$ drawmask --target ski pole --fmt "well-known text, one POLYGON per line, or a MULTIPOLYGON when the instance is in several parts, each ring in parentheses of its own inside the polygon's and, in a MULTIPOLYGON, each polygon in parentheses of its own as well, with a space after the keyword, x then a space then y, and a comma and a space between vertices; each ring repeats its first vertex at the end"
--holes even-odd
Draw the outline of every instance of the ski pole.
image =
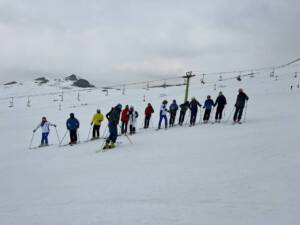
POLYGON ((80 138, 78 128, 77 131, 78 143, 80 143, 80 138))
POLYGON ((55 125, 56 136, 57 134, 58 143, 60 143, 60 139, 58 133, 56 126, 55 125))
POLYGON ((229 121, 232 114, 235 108, 234 106, 226 121, 227 123, 229 121))
POLYGON ((106 137, 105 138, 106 134, 106 133, 108 125, 106 126, 105 127, 102 137, 103 138, 105 139, 106 137))
POLYGON ((29 147, 29 149, 31 149, 33 140, 34 138, 35 132, 33 132, 30 142, 29 147))
POLYGON ((213 117, 214 111, 214 107, 213 107, 211 112, 210 115, 209 120, 212 124, 213 122, 211 118, 213 117))
POLYGON ((242 122, 246 122, 247 110, 247 100, 245 106, 245 110, 244 121, 242 122))
POLYGON ((191 115, 191 110, 189 113, 189 116, 188 116, 185 124, 187 124, 190 119, 191 115))
MULTIPOLYGON (((127 134, 128 133, 124 133, 125 137, 127 138, 130 143, 130 144, 134 144, 133 143, 127 134)), ((121 129, 120 125, 119 126, 121 129)))
POLYGON ((199 124, 201 124, 202 112, 202 108, 200 106, 199 115, 199 124))
POLYGON ((92 124, 89 129, 88 136, 87 135, 87 140, 86 141, 90 140, 89 139, 92 126, 92 124))
POLYGON ((67 134, 68 130, 67 129, 64 135, 59 144, 60 147, 67 134))

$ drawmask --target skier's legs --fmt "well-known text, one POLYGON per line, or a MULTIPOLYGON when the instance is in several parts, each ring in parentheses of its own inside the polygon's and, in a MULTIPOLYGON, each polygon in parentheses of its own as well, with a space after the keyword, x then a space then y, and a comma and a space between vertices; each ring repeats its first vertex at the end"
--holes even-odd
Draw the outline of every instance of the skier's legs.
POLYGON ((42 134, 41 143, 41 145, 44 145, 45 141, 45 137, 43 132, 42 134))
POLYGON ((45 144, 48 145, 48 138, 49 132, 45 133, 44 132, 44 136, 45 144))
POLYGON ((179 122, 178 120, 180 126, 181 124, 182 126, 183 116, 184 118, 184 113, 181 111, 180 110, 179 122))
POLYGON ((215 119, 216 120, 222 119, 222 114, 223 108, 218 106, 216 110, 215 119))
POLYGON ((238 117, 238 121, 240 121, 242 117, 243 111, 244 108, 242 107, 239 108, 238 117))
POLYGON ((96 127, 96 137, 99 138, 100 134, 99 136, 100 132, 100 125, 98 125, 94 126, 96 127))
POLYGON ((169 127, 168 126, 168 120, 166 115, 163 116, 163 117, 165 121, 165 128, 169 127))
POLYGON ((95 138, 96 134, 95 135, 96 132, 95 125, 93 126, 92 137, 95 138))
POLYGON ((207 109, 205 110, 206 114, 206 121, 209 121, 210 117, 211 109, 207 109))
POLYGON ((125 131, 125 123, 126 122, 122 121, 121 128, 121 134, 124 134, 125 133, 124 129, 125 131))
POLYGON ((161 128, 161 124, 163 117, 164 116, 160 116, 158 127, 159 130, 161 128))
POLYGON ((50 133, 42 133, 42 138, 41 143, 42 145, 46 144, 47 146, 48 142, 48 134, 50 133))
POLYGON ((238 115, 239 109, 240 108, 236 107, 233 119, 234 122, 236 122, 238 115))
POLYGON ((112 127, 111 125, 111 140, 114 144, 116 142, 118 135, 117 125, 113 125, 112 127))
POLYGON ((207 109, 205 109, 203 120, 205 123, 208 119, 207 120, 208 116, 207 109))

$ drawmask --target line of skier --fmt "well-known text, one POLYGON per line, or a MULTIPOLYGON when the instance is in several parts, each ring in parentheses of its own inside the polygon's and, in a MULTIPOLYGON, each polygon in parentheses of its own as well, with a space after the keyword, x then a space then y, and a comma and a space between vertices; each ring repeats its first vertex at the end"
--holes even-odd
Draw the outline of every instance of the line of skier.
MULTIPOLYGON (((157 130, 161 129, 162 122, 164 121, 164 128, 172 127, 175 125, 175 121, 178 110, 179 110, 179 114, 178 125, 182 126, 185 120, 186 112, 190 110, 189 126, 195 126, 199 108, 203 107, 205 109, 203 117, 203 124, 208 123, 211 119, 211 115, 216 106, 215 119, 215 123, 220 123, 222 119, 224 109, 227 103, 226 98, 221 91, 214 102, 208 94, 203 106, 202 106, 197 99, 193 97, 190 102, 187 101, 179 105, 177 103, 174 99, 168 108, 168 101, 164 100, 161 105, 159 113, 159 120, 157 130), (170 115, 169 120, 168 119, 168 114, 170 115)), ((121 119, 121 134, 127 135, 129 125, 129 134, 132 135, 136 133, 137 118, 139 117, 139 113, 131 106, 126 105, 122 111, 122 104, 118 104, 112 108, 106 115, 108 122, 109 135, 104 146, 104 149, 110 148, 114 148, 118 135, 119 120, 121 119)), ((233 118, 233 123, 241 123, 241 120, 246 102, 249 99, 242 89, 239 89, 235 105, 235 110, 233 118)), ((76 144, 78 139, 78 130, 80 125, 79 120, 75 116, 72 112, 66 123, 66 127, 70 135, 70 145, 76 144)), ((40 127, 42 131, 41 146, 48 146, 48 137, 50 130, 49 126, 54 126, 56 129, 56 125, 47 121, 46 117, 43 117, 42 120, 32 132, 36 132, 40 127)), ((90 125, 93 126, 92 140, 100 138, 100 130, 101 124, 104 120, 104 116, 98 108, 96 112, 93 116, 90 125)), ((149 102, 144 111, 144 129, 148 128, 151 121, 152 114, 155 112, 151 104, 149 102)))

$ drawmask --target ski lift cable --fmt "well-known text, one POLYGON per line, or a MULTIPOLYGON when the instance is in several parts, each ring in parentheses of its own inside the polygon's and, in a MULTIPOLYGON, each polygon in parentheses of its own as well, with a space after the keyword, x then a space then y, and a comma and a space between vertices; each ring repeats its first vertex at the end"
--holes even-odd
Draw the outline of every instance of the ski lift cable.
MULTIPOLYGON (((224 71, 220 72, 202 73, 204 72, 199 73, 195 73, 197 77, 205 75, 205 76, 220 75, 239 73, 247 73, 248 71, 248 74, 241 74, 241 77, 250 76, 251 73, 251 75, 258 74, 255 72, 259 72, 268 70, 272 70, 281 69, 290 66, 296 67, 300 65, 296 64, 295 63, 300 61, 300 57, 288 63, 276 66, 270 67, 266 67, 250 69, 242 70, 224 71)), ((100 90, 111 89, 122 87, 124 85, 129 86, 151 84, 151 83, 168 81, 173 80, 182 79, 182 76, 172 76, 174 77, 169 77, 158 79, 145 81, 141 81, 118 84, 115 84, 102 86, 91 88, 80 89, 68 90, 64 90, 64 93, 81 92, 100 90)), ((56 95, 61 94, 61 91, 58 91, 54 92, 50 92, 39 94, 35 94, 14 96, 4 97, 0 98, 0 100, 5 100, 13 98, 27 98, 28 96, 33 97, 47 96, 52 95, 56 95)), ((237 76, 233 76, 235 77, 230 77, 230 79, 236 79, 237 76)), ((226 80, 229 78, 222 78, 222 80, 226 80)))

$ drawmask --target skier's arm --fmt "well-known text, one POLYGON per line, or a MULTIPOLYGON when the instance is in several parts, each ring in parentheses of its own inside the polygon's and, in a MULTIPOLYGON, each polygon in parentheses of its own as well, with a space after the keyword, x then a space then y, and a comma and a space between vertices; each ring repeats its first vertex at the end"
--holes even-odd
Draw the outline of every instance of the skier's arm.
POLYGON ((40 128, 41 124, 40 122, 35 129, 32 131, 35 132, 40 128))
POLYGON ((49 125, 55 127, 56 127, 56 124, 52 124, 54 123, 49 122, 49 125))

